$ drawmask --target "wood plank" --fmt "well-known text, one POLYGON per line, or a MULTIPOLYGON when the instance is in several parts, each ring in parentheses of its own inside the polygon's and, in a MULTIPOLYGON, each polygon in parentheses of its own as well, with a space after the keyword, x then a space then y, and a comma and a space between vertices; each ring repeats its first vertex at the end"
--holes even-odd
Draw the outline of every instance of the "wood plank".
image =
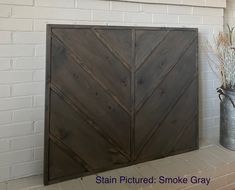
POLYGON ((49 180, 53 180, 66 176, 72 176, 78 173, 83 173, 88 171, 82 166, 82 165, 75 161, 66 154, 56 145, 51 141, 50 140, 49 146, 50 150, 49 159, 49 180))
POLYGON ((197 138, 198 134, 197 126, 196 128, 198 115, 196 108, 195 110, 196 110, 191 116, 191 121, 190 119, 180 128, 179 129, 177 133, 177 137, 168 142, 167 146, 166 144, 166 148, 165 152, 179 152, 183 149, 185 148, 182 147, 188 147, 186 148, 185 149, 189 149, 188 146, 196 147, 198 146, 198 142, 197 138), (188 142, 195 138, 194 144, 191 143, 193 142, 188 142), (182 146, 180 145, 182 140, 182 139, 186 140, 184 141, 182 146), (193 134, 193 138, 192 136, 193 134), (191 139, 190 137, 191 135, 191 139))
POLYGON ((58 96, 53 92, 51 94, 51 113, 50 130, 51 134, 55 135, 61 142, 65 144, 69 147, 92 167, 93 170, 104 169, 102 168, 110 167, 114 165, 118 165, 129 161, 119 152, 117 148, 103 137, 93 128, 76 112, 66 103, 58 96), (92 144, 90 143, 92 138, 92 144))
POLYGON ((85 114, 83 112, 79 107, 74 104, 72 100, 65 96, 62 91, 58 89, 55 85, 51 84, 51 87, 52 91, 58 95, 64 102, 70 106, 71 110, 72 110, 78 114, 80 118, 82 118, 84 122, 86 122, 87 125, 93 128, 96 132, 98 134, 102 137, 110 144, 112 144, 112 146, 128 160, 129 160, 129 155, 124 152, 120 146, 120 145, 115 142, 106 132, 101 130, 101 129, 97 124, 96 122, 95 122, 85 114))
POLYGON ((166 38, 169 32, 170 31, 164 30, 142 30, 138 29, 140 30, 136 30, 136 37, 135 44, 136 42, 135 53, 135 60, 136 68, 139 68, 145 62, 148 57, 152 55, 152 54, 166 38))
POLYGON ((129 68, 131 64, 131 60, 132 50, 131 52, 132 46, 132 30, 116 29, 117 30, 109 29, 105 29, 95 28, 94 30, 99 37, 105 44, 105 46, 108 46, 114 52, 116 56, 118 56, 121 62, 125 62, 122 64, 127 64, 127 68, 129 68))
POLYGON ((174 69, 158 87, 149 99, 145 104, 136 114, 135 136, 136 140, 136 148, 141 147, 147 136, 154 127, 159 125, 161 120, 165 114, 171 111, 171 105, 174 104, 178 97, 181 93, 184 88, 195 76, 196 65, 195 64, 195 58, 196 58, 194 53, 197 47, 195 42, 187 51, 183 57, 175 67, 174 69))
POLYGON ((52 69, 51 78, 53 84, 57 87, 64 92, 64 94, 70 98, 73 102, 75 104, 82 109, 84 113, 90 117, 95 122, 100 126, 102 130, 106 132, 111 137, 128 153, 130 152, 130 145, 129 141, 130 131, 130 117, 97 83, 97 82, 91 79, 88 75, 69 55, 67 51, 57 40, 53 39, 53 52, 52 52, 54 56, 51 67, 52 69))
POLYGON ((198 146, 198 136, 197 119, 198 115, 197 114, 193 117, 194 116, 190 117, 193 118, 190 124, 185 127, 182 129, 181 130, 182 133, 178 135, 178 139, 171 145, 169 142, 168 147, 166 150, 169 150, 169 148, 171 152, 178 152, 184 150, 190 149, 198 146))
POLYGON ((143 102, 147 96, 153 92, 153 91, 159 83, 165 76, 174 66, 184 53, 189 47, 189 46, 196 37, 195 33, 191 32, 171 31, 166 38, 160 45, 152 55, 141 68, 137 71, 136 76, 136 107, 143 102))
POLYGON ((154 158, 154 157, 158 158, 163 157, 168 154, 172 152, 180 151, 189 149, 197 146, 196 144, 195 135, 196 131, 195 130, 194 122, 189 125, 185 130, 184 126, 188 121, 192 121, 192 118, 195 118, 196 106, 195 102, 197 98, 196 91, 197 83, 195 79, 190 86, 180 98, 180 99, 163 122, 156 126, 157 130, 150 138, 147 145, 144 148, 139 154, 142 159, 150 158, 154 158), (175 146, 175 144, 168 146, 169 142, 175 141, 181 133, 184 129, 186 132, 180 142, 182 142, 181 146, 175 146), (194 138, 193 143, 192 142, 192 138, 194 138))
POLYGON ((130 135, 131 153, 131 160, 133 160, 135 155, 135 72, 136 68, 135 59, 135 52, 136 54, 135 48, 136 34, 135 30, 132 30, 132 40, 131 59, 131 87, 130 91, 131 95, 131 123, 130 130, 131 134, 130 135))
POLYGON ((43 167, 44 171, 43 180, 45 185, 48 185, 49 181, 49 139, 50 113, 50 78, 51 72, 50 68, 51 62, 51 48, 52 50, 51 43, 52 39, 51 32, 51 26, 47 26, 46 31, 47 29, 46 44, 46 74, 45 78, 46 82, 45 97, 45 118, 44 125, 45 123, 44 136, 44 165, 43 167))
POLYGON ((115 95, 116 95, 121 102, 130 110, 130 95, 129 91, 130 87, 130 71, 126 69, 118 59, 114 56, 112 54, 99 40, 94 34, 91 30, 82 29, 80 30, 71 30, 73 29, 65 30, 56 29, 52 31, 66 46, 68 48, 76 54, 81 60, 81 61, 91 72, 95 76, 115 95))

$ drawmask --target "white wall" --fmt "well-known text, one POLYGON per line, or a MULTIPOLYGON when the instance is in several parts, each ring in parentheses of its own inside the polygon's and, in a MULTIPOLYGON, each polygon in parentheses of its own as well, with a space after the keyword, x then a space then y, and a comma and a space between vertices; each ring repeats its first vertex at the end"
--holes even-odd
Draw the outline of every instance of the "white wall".
POLYGON ((224 18, 225 29, 228 29, 225 27, 227 27, 226 25, 228 24, 233 27, 235 26, 235 1, 233 0, 227 0, 227 5, 228 5, 226 9, 224 17, 225 19, 224 18))
POLYGON ((151 4, 96 0, 0 0, 0 181, 41 173, 42 171, 43 147, 43 126, 44 84, 45 62, 45 31, 46 23, 61 23, 74 24, 129 25, 151 26, 198 27, 200 40, 199 51, 200 89, 200 133, 202 138, 211 138, 218 135, 219 117, 219 108, 218 99, 215 92, 215 88, 219 86, 218 81, 214 76, 207 63, 206 52, 204 45, 206 39, 212 39, 214 35, 223 29, 223 9, 225 6, 225 0, 167 0, 167 4, 162 3, 160 4, 151 4), (183 6, 183 2, 191 2, 187 6, 183 6), (180 3, 179 7, 171 4, 175 4, 180 3))
POLYGON ((129 2, 135 2, 148 3, 152 3, 156 4, 156 3, 160 4, 177 5, 197 6, 206 7, 225 7, 226 5, 226 0, 120 0, 118 1, 129 2))

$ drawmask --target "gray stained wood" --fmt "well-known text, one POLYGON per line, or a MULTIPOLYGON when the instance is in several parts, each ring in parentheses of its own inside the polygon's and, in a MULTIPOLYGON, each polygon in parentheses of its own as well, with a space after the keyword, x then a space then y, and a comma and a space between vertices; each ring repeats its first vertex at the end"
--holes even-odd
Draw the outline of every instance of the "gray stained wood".
POLYGON ((45 123, 44 184, 50 184, 76 177, 80 177, 108 170, 198 149, 198 70, 197 66, 198 36, 197 29, 173 28, 129 27, 94 26, 54 25, 48 25, 47 30, 46 104, 45 123))

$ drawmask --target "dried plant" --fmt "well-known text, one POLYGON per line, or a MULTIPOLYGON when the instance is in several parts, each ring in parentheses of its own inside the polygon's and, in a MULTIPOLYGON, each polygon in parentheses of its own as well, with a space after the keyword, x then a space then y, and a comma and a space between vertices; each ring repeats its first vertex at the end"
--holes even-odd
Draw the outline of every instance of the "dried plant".
POLYGON ((209 62, 212 69, 216 74, 219 78, 224 89, 230 89, 235 90, 235 47, 233 43, 234 26, 232 29, 228 24, 228 33, 223 32, 219 33, 217 37, 215 39, 215 47, 209 46, 208 47, 213 50, 213 54, 211 54, 216 56, 214 57, 213 58, 210 54, 209 56, 209 62))

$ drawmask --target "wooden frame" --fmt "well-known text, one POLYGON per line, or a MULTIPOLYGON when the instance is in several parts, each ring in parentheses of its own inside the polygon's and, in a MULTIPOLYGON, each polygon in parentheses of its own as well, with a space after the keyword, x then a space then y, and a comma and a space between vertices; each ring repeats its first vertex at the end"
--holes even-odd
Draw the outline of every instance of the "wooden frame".
MULTIPOLYGON (((130 165, 163 157, 198 149, 198 69, 197 65, 198 31, 194 28, 167 28, 143 27, 97 26, 51 25, 47 25, 46 82, 45 132, 44 175, 44 184, 49 184, 77 177, 93 174, 98 172, 130 165), (93 117, 102 118, 78 102, 72 90, 66 95, 66 88, 70 84, 64 81, 68 74, 75 70, 74 63, 78 64, 80 72, 71 74, 73 80, 79 80, 79 76, 86 76, 86 80, 95 81, 86 85, 94 85, 105 98, 106 102, 111 102, 109 108, 112 115, 117 110, 121 116, 114 120, 113 128, 108 132, 100 125, 106 121, 98 122, 93 117), (77 153, 68 141, 63 133, 67 133, 71 136, 71 131, 78 125, 77 121, 92 128, 97 132, 97 143, 105 139, 110 149, 107 158, 113 160, 107 166, 97 163, 100 167, 95 167, 95 162, 85 156, 92 164, 77 153), (119 69, 123 80, 123 84, 126 88, 117 84, 121 89, 112 88, 110 81, 103 78, 105 72, 94 65, 98 70, 92 71, 90 65, 86 66, 85 57, 89 51, 91 57, 95 41, 91 48, 85 41, 81 42, 83 38, 90 39, 94 33, 99 46, 106 48, 106 55, 107 63, 115 63, 114 67, 119 69), (55 122, 59 115, 63 117, 60 112, 54 113, 59 108, 69 111, 63 114, 68 115, 78 114, 79 121, 75 117, 55 122), (115 130, 119 125, 123 130, 117 138, 115 130), (51 175, 58 165, 65 167, 54 172, 55 178, 51 175), (62 125, 63 121, 69 121, 74 119, 69 126, 62 125), (182 85, 178 85, 174 80, 178 78, 183 80, 182 85), (155 145, 163 142, 167 150, 163 150, 160 146, 155 145), (189 113, 183 107, 191 106, 193 111, 189 113), (61 128, 57 129, 58 124, 67 129, 61 133, 61 128), (68 159, 71 165, 65 166, 64 159, 68 159), (185 140, 184 145, 178 141, 182 136, 185 140), (180 121, 173 117, 179 113, 183 113, 178 115, 180 121), (82 29, 87 32, 81 32, 80 37, 76 37, 82 29), (150 74, 153 69, 159 75, 150 74), (67 63, 71 66, 66 74, 67 63), (68 110, 65 105, 69 105, 73 111, 68 110), (53 163, 54 158, 58 158, 58 163, 53 163), (76 55, 77 51, 85 56, 76 55), (173 130, 174 134, 170 135, 169 130, 173 130), (88 50, 84 47, 84 52, 81 48, 87 45, 88 50), (166 102, 159 103, 161 98, 166 102), (125 142, 120 144, 121 137, 125 142), (169 135, 171 141, 166 141, 169 135), (49 170, 52 164, 54 170, 49 170), (62 176, 63 169, 67 171, 62 176), (144 79, 148 82, 147 88, 144 79), (172 80, 173 86, 168 82, 172 80), (65 137, 67 144, 63 142, 65 137), (127 140, 129 145, 125 147, 127 140), (181 123, 185 122, 182 128, 181 123), (165 51, 169 45, 169 50, 165 51), (188 116, 188 120, 183 119, 188 116), (185 77, 181 76, 184 72, 185 77), (168 98, 167 93, 171 94, 168 98), (77 38, 81 40, 76 42, 77 38), (79 46, 80 42, 84 44, 79 46), (169 99, 173 101, 168 103, 169 99), (118 124, 120 119, 122 123, 118 124), (71 172, 74 167, 75 171, 71 172)), ((93 63, 91 59, 86 62, 93 63)), ((80 134, 72 131, 72 134, 80 134)))

